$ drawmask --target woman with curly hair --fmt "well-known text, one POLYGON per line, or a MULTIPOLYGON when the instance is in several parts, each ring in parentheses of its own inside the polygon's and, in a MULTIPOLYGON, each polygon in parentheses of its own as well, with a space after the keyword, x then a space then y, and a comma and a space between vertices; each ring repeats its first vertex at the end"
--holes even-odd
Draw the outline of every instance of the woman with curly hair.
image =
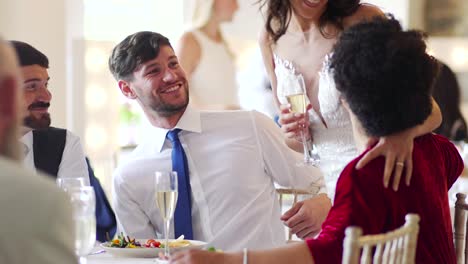
MULTIPOLYGON (((285 134, 287 144, 293 149, 299 152, 303 151, 300 134, 300 130, 307 126, 308 145, 314 145, 320 157, 320 168, 324 174, 330 199, 334 197, 337 178, 344 167, 358 153, 353 140, 350 118, 340 99, 340 94, 336 89, 328 64, 334 45, 342 32, 354 25, 374 17, 382 17, 383 13, 376 6, 361 4, 359 0, 261 0, 262 6, 266 6, 266 20, 264 29, 259 40, 265 65, 272 84, 274 94, 281 94, 281 89, 289 81, 288 72, 300 73, 303 77, 309 102, 307 114, 292 113, 285 97, 277 96, 276 102, 280 110, 280 123, 285 134)), ((413 139, 438 127, 441 121, 440 110, 434 102, 433 111, 424 124, 396 133, 378 138, 371 138, 367 144, 379 143, 357 164, 358 169, 377 156, 385 156, 386 162, 383 178, 384 183, 387 187, 393 175, 393 189, 397 191, 401 176, 404 172, 406 184, 409 184, 413 166, 412 157, 413 139)), ((322 196, 298 204, 281 217, 297 236, 303 238, 317 233, 329 207, 322 196)))

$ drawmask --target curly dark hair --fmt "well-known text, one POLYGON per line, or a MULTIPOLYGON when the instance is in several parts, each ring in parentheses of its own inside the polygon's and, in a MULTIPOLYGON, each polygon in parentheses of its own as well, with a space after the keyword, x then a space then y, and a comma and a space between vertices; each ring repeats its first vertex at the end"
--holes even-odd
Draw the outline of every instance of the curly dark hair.
POLYGON ((36 65, 36 64, 44 68, 49 68, 49 61, 47 56, 29 44, 21 41, 11 40, 10 42, 15 50, 18 57, 19 62, 21 67, 25 66, 36 65))
POLYGON ((164 36, 158 33, 147 31, 141 31, 128 36, 114 48, 108 62, 109 68, 115 79, 132 80, 132 74, 138 66, 158 56, 160 47, 166 45, 172 47, 168 39, 164 36))
MULTIPOLYGON (((290 22, 292 11, 290 0, 259 0, 261 10, 267 4, 267 16, 264 27, 275 43, 286 32, 290 22)), ((343 18, 353 14, 360 7, 360 0, 328 0, 326 9, 319 19, 319 23, 318 25, 321 33, 325 38, 334 37, 325 32, 325 26, 328 24, 334 24, 338 29, 343 30, 343 18)))
POLYGON ((333 73, 337 88, 356 116, 369 136, 385 136, 423 123, 432 111, 431 89, 438 72, 438 62, 431 56, 426 53, 425 34, 416 30, 403 31, 399 22, 390 15, 386 18, 378 18, 351 27, 342 33, 334 48, 334 53, 330 63, 330 67, 333 73))

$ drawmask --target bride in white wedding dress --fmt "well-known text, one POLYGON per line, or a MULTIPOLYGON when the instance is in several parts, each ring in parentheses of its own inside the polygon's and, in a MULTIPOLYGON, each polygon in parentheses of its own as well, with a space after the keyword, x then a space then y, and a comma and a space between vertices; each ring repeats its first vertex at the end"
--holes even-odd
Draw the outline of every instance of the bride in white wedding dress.
MULTIPOLYGON (((287 144, 296 151, 302 152, 302 144, 299 140, 301 126, 308 125, 311 138, 320 156, 320 168, 324 175, 327 186, 329 199, 333 199, 337 180, 344 166, 361 151, 356 149, 349 115, 343 106, 340 97, 328 68, 327 62, 333 47, 341 31, 363 20, 385 15, 375 6, 362 4, 357 0, 264 0, 263 3, 267 6, 265 28, 260 37, 260 45, 265 65, 270 78, 274 95, 284 80, 285 66, 292 67, 303 76, 307 90, 307 95, 311 104, 307 115, 290 112, 289 105, 281 98, 275 98, 280 110, 280 123, 285 134, 287 144)), ((433 113, 423 124, 398 134, 368 142, 369 146, 377 143, 358 165, 362 167, 369 161, 378 156, 385 156, 386 162, 384 175, 375 175, 383 178, 383 182, 388 183, 393 174, 393 188, 397 189, 403 171, 405 181, 408 185, 412 170, 412 144, 414 138, 431 131, 440 125, 441 115, 438 107, 434 102, 433 113)), ((283 215, 282 219, 298 237, 303 238, 313 236, 320 230, 320 226, 327 214, 330 206, 324 197, 317 197, 299 203, 283 215)))
MULTIPOLYGON (((318 103, 317 108, 313 108, 308 111, 310 132, 313 137, 313 142, 320 157, 319 166, 324 176, 329 197, 333 199, 335 191, 336 182, 341 171, 347 163, 357 156, 358 152, 355 146, 350 118, 348 113, 341 103, 339 94, 336 88, 332 76, 328 70, 328 61, 330 56, 327 55, 324 62, 322 69, 319 73, 318 91, 317 95, 318 103)), ((281 95, 282 81, 288 78, 288 69, 295 67, 292 62, 286 61, 275 55, 274 57, 275 67, 275 74, 277 81, 277 93, 281 95)), ((288 104, 284 97, 278 96, 278 100, 283 105, 288 104)))

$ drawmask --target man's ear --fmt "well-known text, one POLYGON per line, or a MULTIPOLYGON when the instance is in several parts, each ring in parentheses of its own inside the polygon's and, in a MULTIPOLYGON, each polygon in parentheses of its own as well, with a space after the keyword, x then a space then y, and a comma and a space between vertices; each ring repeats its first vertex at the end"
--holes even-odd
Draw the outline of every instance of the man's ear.
POLYGON ((128 82, 124 80, 119 80, 118 83, 118 85, 121 91, 124 96, 130 99, 136 99, 137 96, 136 95, 132 88, 130 86, 129 82, 128 82))

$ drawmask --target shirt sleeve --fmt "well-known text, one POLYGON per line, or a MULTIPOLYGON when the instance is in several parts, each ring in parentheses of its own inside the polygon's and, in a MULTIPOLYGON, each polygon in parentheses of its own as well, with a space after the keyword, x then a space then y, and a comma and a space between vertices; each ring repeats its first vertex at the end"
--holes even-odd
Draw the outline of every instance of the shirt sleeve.
POLYGON ((116 215, 118 232, 121 232, 132 237, 143 238, 149 238, 156 237, 156 235, 148 215, 144 212, 136 201, 128 184, 132 184, 125 181, 125 177, 120 170, 117 170, 113 177, 113 203, 115 215, 116 215))
POLYGON ((318 168, 314 166, 296 166, 302 159, 302 154, 296 152, 290 149, 286 144, 282 133, 277 125, 271 119, 264 115, 255 111, 252 111, 253 118, 260 150, 266 172, 280 185, 297 189, 307 190, 314 194, 326 193, 325 181, 322 174, 318 168))
POLYGON ((90 185, 88 170, 83 149, 79 138, 67 130, 66 142, 62 157, 62 160, 60 164, 57 177, 61 178, 84 177, 86 185, 90 185))

